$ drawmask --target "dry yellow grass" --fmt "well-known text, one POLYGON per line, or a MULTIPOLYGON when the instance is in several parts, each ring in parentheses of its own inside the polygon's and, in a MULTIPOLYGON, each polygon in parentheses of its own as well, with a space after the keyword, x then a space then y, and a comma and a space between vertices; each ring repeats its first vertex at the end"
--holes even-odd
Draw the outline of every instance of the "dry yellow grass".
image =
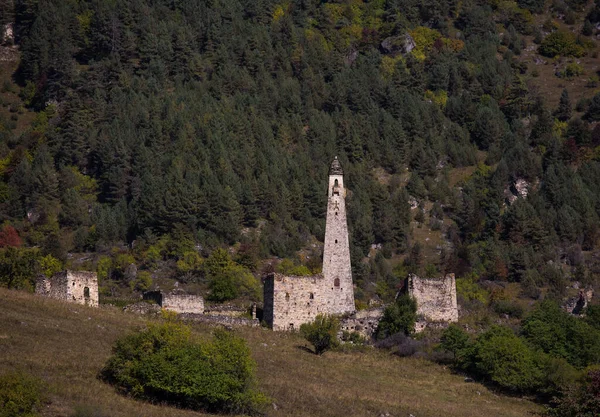
MULTIPOLYGON (((395 358, 376 350, 352 353, 328 352, 320 358, 303 349, 305 342, 297 335, 276 333, 263 329, 239 329, 239 333, 248 341, 258 365, 258 381, 260 389, 273 399, 275 406, 268 407, 267 416, 377 416, 388 413, 392 416, 474 416, 533 416, 540 407, 526 400, 496 395, 478 383, 465 383, 463 377, 451 373, 448 369, 424 360, 395 358)), ((97 374, 109 355, 112 344, 118 337, 145 324, 146 319, 111 309, 93 309, 37 297, 26 293, 0 289, 0 372, 16 368, 25 370, 44 379, 49 387, 51 402, 44 411, 45 416, 71 416, 75 407, 85 405, 99 411, 99 416, 197 416, 203 414, 135 401, 116 393, 113 388, 97 380, 97 374)), ((194 324, 195 331, 203 335, 210 333, 210 328, 194 324)))

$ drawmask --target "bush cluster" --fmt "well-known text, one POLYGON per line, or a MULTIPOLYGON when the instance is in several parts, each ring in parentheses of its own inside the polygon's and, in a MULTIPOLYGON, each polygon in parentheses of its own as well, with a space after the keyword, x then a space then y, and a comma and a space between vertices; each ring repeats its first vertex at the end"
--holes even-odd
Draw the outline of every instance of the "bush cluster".
POLYGON ((495 326, 473 339, 466 332, 456 325, 452 325, 444 331, 441 340, 441 348, 453 354, 455 366, 461 370, 488 381, 511 392, 526 393, 535 393, 547 396, 556 394, 562 389, 575 381, 580 370, 592 365, 600 363, 600 332, 590 322, 595 323, 596 310, 590 307, 590 317, 583 320, 572 316, 561 310, 557 304, 551 301, 545 301, 523 320, 520 336, 508 327, 495 326))
POLYGON ((212 342, 202 342, 192 335, 189 327, 177 323, 169 322, 162 324, 156 324, 118 340, 113 349, 113 353, 102 371, 103 378, 116 386, 123 392, 137 398, 159 403, 164 402, 187 408, 219 412, 246 413, 256 413, 267 399, 253 388, 254 373, 256 365, 244 340, 224 330, 216 330, 212 342))
POLYGON ((339 322, 337 318, 333 316, 321 315, 322 314, 316 316, 313 322, 302 324, 300 327, 300 331, 304 338, 312 344, 317 355, 321 355, 326 351, 336 347, 340 344, 337 335, 339 328, 339 322))
POLYGON ((585 55, 586 51, 584 47, 578 43, 575 35, 569 32, 556 31, 548 35, 542 42, 539 48, 539 52, 543 55, 550 57, 558 56, 566 56, 581 57, 585 55))
POLYGON ((40 380, 32 376, 22 372, 11 372, 0 375, 0 417, 33 417, 38 416, 37 412, 43 401, 43 396, 42 392, 43 384, 40 380))
POLYGON ((379 323, 376 335, 378 339, 383 339, 398 333, 409 335, 414 332, 415 324, 417 317, 417 307, 416 300, 407 295, 401 295, 396 298, 395 303, 394 303, 386 308, 382 317, 379 323))

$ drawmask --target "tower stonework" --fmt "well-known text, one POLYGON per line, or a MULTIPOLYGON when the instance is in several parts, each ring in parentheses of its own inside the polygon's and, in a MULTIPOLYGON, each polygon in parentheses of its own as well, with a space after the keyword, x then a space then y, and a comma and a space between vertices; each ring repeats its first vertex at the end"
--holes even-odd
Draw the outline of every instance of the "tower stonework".
POLYGON ((344 185, 343 171, 337 155, 331 164, 329 172, 327 213, 324 246, 322 274, 332 293, 331 299, 335 300, 330 309, 332 314, 341 314, 355 311, 348 233, 347 220, 345 204, 346 190, 344 185))
POLYGON ((355 308, 345 203, 346 191, 344 185, 342 168, 336 156, 329 168, 328 199, 322 273, 311 276, 286 276, 274 273, 265 277, 263 319, 274 330, 296 330, 304 323, 312 321, 319 314, 338 315, 355 312, 355 308))

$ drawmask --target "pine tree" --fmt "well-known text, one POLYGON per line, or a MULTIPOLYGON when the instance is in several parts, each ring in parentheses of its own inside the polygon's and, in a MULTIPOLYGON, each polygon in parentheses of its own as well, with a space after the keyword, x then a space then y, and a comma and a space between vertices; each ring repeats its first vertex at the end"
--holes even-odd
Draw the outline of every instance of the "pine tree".
POLYGON ((571 102, 569 98, 568 91, 564 88, 561 94, 559 103, 558 107, 554 113, 557 119, 561 121, 567 121, 571 118, 572 114, 572 106, 571 102))
POLYGON ((585 36, 591 36, 593 33, 593 26, 589 19, 586 19, 582 28, 582 32, 581 33, 585 36))

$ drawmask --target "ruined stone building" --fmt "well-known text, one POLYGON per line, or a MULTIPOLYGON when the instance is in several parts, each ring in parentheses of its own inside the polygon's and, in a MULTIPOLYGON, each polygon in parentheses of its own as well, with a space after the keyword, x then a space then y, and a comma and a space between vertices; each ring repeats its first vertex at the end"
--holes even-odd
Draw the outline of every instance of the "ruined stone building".
POLYGON ((97 274, 95 272, 79 271, 74 271, 67 270, 58 273, 49 278, 40 275, 36 283, 35 292, 41 295, 65 301, 77 303, 94 307, 98 307, 99 302, 97 274))
POLYGON ((443 277, 435 278, 421 278, 416 275, 410 274, 406 281, 405 287, 409 295, 415 299, 417 303, 417 311, 418 319, 415 328, 417 332, 421 331, 428 325, 434 325, 438 323, 458 322, 458 311, 456 289, 456 283, 454 274, 448 274, 443 277))
POLYGON ((204 300, 202 296, 189 294, 181 290, 174 290, 168 293, 161 291, 149 291, 144 293, 143 296, 144 300, 151 300, 153 301, 162 308, 181 314, 204 314, 204 300))
POLYGON ((343 171, 339 160, 335 156, 329 171, 327 211, 322 273, 311 276, 286 276, 274 273, 267 276, 264 285, 264 300, 263 319, 275 330, 297 330, 301 324, 312 321, 319 314, 339 314, 351 313, 355 311, 353 286, 351 269, 348 230, 347 226, 345 200, 346 192, 344 185, 343 171))

